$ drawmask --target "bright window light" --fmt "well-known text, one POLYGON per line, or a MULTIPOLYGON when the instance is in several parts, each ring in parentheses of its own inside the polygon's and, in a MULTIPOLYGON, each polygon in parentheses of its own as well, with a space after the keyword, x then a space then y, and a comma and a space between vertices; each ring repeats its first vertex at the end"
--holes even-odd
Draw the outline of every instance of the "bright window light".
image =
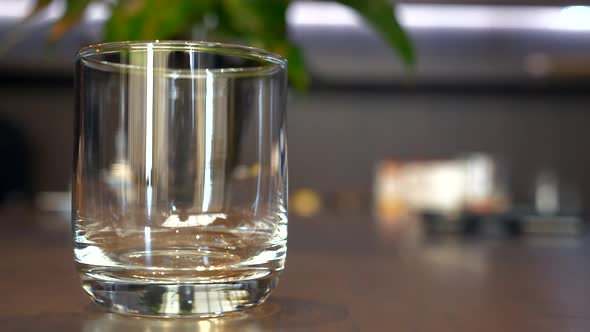
MULTIPOLYGON (((484 29, 515 29, 560 30, 572 31, 579 30, 590 30, 590 6, 506 6, 484 5, 430 4, 414 4, 402 3, 397 5, 397 14, 402 25, 411 28, 484 29)), ((291 4, 287 13, 287 20, 291 26, 311 26, 360 27, 364 24, 362 18, 353 10, 336 2, 318 2, 298 1, 291 4)), ((34 6, 35 0, 1 0, 0 5, 0 19, 11 20, 18 20, 28 15, 34 6)), ((110 15, 108 6, 101 2, 93 2, 89 6, 84 16, 85 21, 105 21, 110 15)), ((54 0, 47 10, 39 17, 41 21, 53 20, 61 16, 65 7, 65 0, 54 0)))
POLYGON ((562 24, 569 29, 574 30, 590 30, 590 7, 586 6, 570 6, 562 9, 561 12, 561 16, 562 24))
MULTIPOLYGON (((402 25, 411 28, 483 29, 523 29, 546 30, 590 30, 590 7, 580 6, 561 7, 557 6, 505 6, 481 5, 429 4, 398 4, 396 8, 398 17, 402 25)), ((363 21, 359 15, 349 8, 334 2, 295 2, 290 7, 287 14, 287 19, 290 24, 296 26, 313 26, 358 27, 362 25, 363 21)))
MULTIPOLYGON (((0 0, 0 20, 5 20, 14 21, 22 19, 31 13, 35 5, 36 1, 32 0, 0 0)), ((105 3, 99 2, 93 2, 88 6, 84 16, 84 21, 106 21, 110 14, 110 9, 105 3)), ((55 20, 63 15, 65 8, 65 0, 54 0, 48 7, 38 14, 39 16, 36 20, 36 22, 43 22, 55 20)))

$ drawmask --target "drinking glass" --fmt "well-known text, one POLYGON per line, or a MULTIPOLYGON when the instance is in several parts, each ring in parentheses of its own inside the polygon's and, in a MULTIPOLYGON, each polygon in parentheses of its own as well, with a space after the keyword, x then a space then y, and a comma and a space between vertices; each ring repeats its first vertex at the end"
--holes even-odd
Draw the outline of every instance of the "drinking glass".
POLYGON ((287 233, 287 161, 285 128, 286 80, 286 61, 277 55, 253 48, 214 43, 175 41, 136 41, 92 45, 79 51, 76 64, 76 111, 72 212, 74 253, 83 288, 94 301, 114 312, 153 316, 218 315, 262 303, 276 285, 285 262, 287 233))

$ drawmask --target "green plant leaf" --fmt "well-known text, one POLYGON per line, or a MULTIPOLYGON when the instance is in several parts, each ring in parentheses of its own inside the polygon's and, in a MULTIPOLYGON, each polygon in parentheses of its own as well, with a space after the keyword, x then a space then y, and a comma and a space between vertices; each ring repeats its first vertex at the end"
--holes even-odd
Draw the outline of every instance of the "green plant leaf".
MULTIPOLYGON (((184 38, 193 26, 201 24, 207 15, 217 16, 217 27, 207 35, 215 37, 219 41, 240 42, 272 51, 286 57, 289 62, 289 82, 300 91, 305 91, 309 84, 309 77, 306 69, 303 52, 288 38, 285 19, 286 11, 291 0, 128 0, 104 2, 112 6, 112 14, 105 27, 105 41, 168 39, 184 38)), ((412 65, 415 60, 411 41, 396 19, 393 6, 386 0, 336 0, 340 3, 350 7, 363 16, 372 27, 376 29, 407 65, 412 65)), ((50 39, 60 38, 64 32, 78 22, 91 0, 68 0, 65 14, 53 27, 50 34, 50 39)), ((50 0, 39 0, 37 6, 40 10, 49 4, 50 0)))
POLYGON ((395 50, 406 65, 412 66, 415 60, 413 47, 410 39, 396 18, 393 6, 387 0, 337 0, 342 4, 346 5, 354 9, 364 17, 382 36, 389 45, 395 50))
POLYGON ((69 30, 75 25, 79 22, 87 7, 90 3, 90 0, 67 0, 66 5, 65 13, 52 27, 49 33, 49 40, 53 42, 59 39, 69 30))
POLYGON ((220 29, 226 33, 238 37, 249 45, 271 51, 287 58, 289 66, 288 71, 289 82, 299 91, 304 92, 309 85, 309 77, 305 65, 303 54, 299 48, 288 40, 286 28, 286 10, 290 1, 284 0, 251 0, 247 1, 241 0, 222 0, 222 13, 220 17, 220 29))
POLYGON ((279 39, 286 39, 286 20, 285 15, 289 2, 286 0, 250 0, 246 1, 242 0, 223 0, 222 5, 223 9, 230 20, 224 22, 231 26, 231 30, 238 32, 243 35, 248 35, 260 40, 279 39))
POLYGON ((201 21, 203 17, 212 7, 212 1, 199 1, 179 0, 174 2, 175 5, 171 5, 170 1, 162 0, 131 0, 129 1, 119 1, 113 8, 111 17, 106 26, 105 37, 105 41, 137 40, 170 39, 178 38, 188 31, 193 23, 201 21))
POLYGON ((38 0, 35 5, 31 12, 25 17, 24 21, 26 21, 38 13, 42 11, 48 7, 53 1, 51 0, 38 0))
POLYGON ((288 79, 295 88, 296 89, 301 92, 306 92, 309 86, 309 82, 310 80, 301 49, 293 45, 292 44, 289 48, 287 56, 288 64, 288 79))

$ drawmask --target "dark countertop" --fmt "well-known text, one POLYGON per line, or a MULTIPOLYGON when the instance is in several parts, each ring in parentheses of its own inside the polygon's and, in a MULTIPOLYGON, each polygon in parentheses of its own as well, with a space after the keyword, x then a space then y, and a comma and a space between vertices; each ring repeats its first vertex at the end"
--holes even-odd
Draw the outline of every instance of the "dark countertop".
POLYGON ((3 299, 0 303, 0 324, 2 331, 230 331, 496 331, 574 332, 590 331, 590 250, 588 237, 552 237, 519 239, 462 239, 452 236, 426 237, 416 226, 379 224, 366 213, 350 213, 345 216, 330 216, 291 220, 287 267, 279 286, 264 305, 241 314, 209 320, 183 319, 148 319, 132 318, 106 313, 91 303, 80 287, 74 266, 69 236, 69 221, 62 215, 14 208, 0 211, 2 264, 0 270, 3 299))

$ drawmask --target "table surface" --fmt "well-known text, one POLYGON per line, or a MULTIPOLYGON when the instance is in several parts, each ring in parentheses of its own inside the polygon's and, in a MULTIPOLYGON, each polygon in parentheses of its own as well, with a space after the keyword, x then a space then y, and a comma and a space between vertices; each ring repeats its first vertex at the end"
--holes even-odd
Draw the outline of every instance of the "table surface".
POLYGON ((286 270, 278 287, 265 304, 241 314, 208 320, 186 319, 154 319, 132 318, 104 312, 83 293, 73 264, 69 233, 69 222, 65 216, 15 208, 0 212, 2 263, 0 267, 1 277, 0 330, 7 331, 317 331, 536 331, 590 331, 590 241, 586 236, 513 239, 499 237, 466 239, 455 236, 427 236, 414 224, 398 224, 390 222, 378 222, 366 212, 291 220, 289 228, 289 250, 286 270))

